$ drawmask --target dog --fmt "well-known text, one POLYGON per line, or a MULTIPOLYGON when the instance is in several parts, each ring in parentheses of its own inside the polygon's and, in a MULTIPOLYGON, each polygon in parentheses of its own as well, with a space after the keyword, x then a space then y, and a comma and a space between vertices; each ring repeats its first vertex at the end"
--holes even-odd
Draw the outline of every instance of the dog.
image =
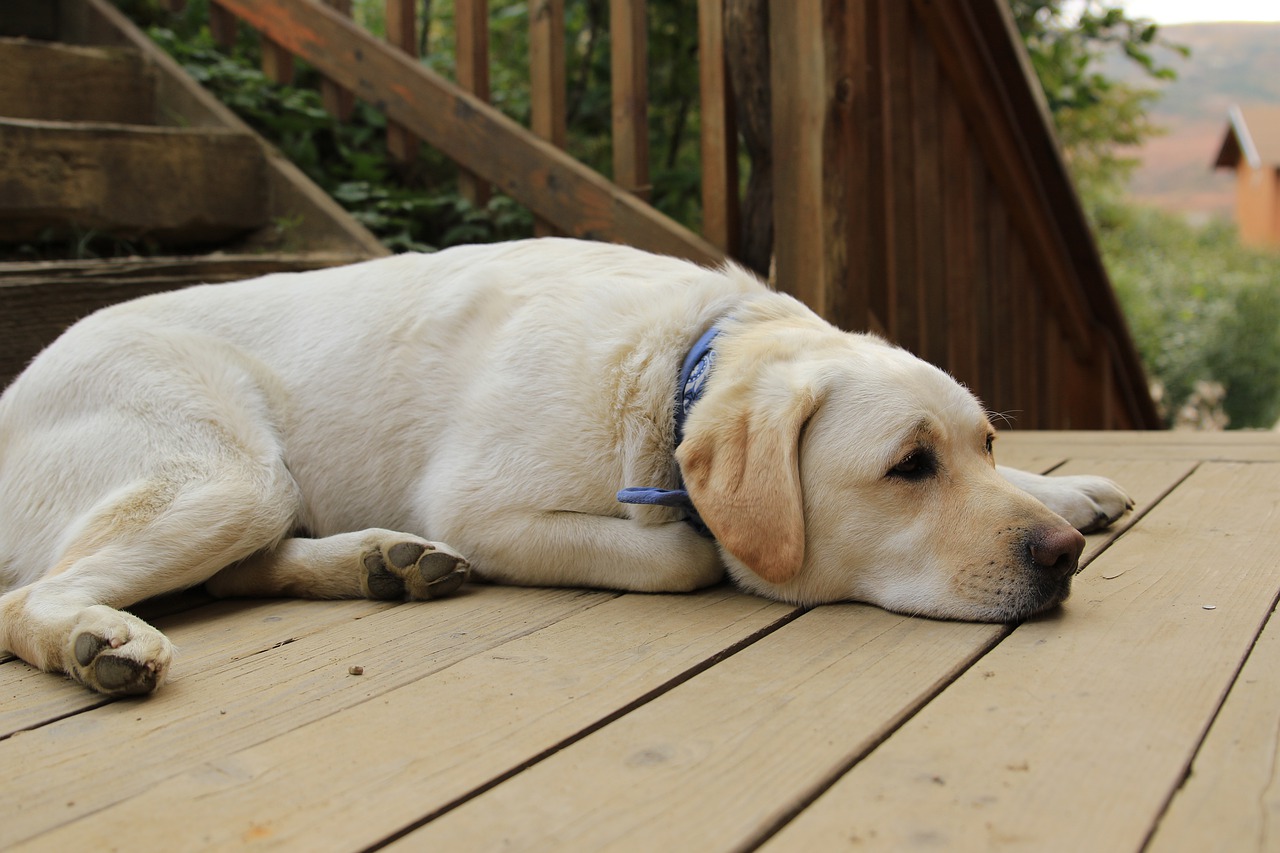
POLYGON ((1101 477, 1046 477, 996 467, 991 422, 974 396, 947 374, 875 336, 842 332, 734 265, 711 269, 617 245, 548 238, 391 257, 344 267, 178 290, 111 306, 80 321, 40 354, 0 398, 0 645, 41 670, 59 671, 108 696, 148 693, 165 681, 174 651, 162 633, 120 607, 202 583, 217 596, 427 599, 452 592, 466 580, 675 593, 713 585, 727 575, 746 591, 800 605, 855 600, 907 614, 962 620, 1017 621, 1057 606, 1068 597, 1087 531, 1110 524, 1133 505, 1119 486, 1101 477))

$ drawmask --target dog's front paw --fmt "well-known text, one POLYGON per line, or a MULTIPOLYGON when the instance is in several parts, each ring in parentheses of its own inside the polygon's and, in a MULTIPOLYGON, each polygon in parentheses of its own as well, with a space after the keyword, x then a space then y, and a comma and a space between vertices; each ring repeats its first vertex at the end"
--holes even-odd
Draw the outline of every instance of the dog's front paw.
POLYGON ((70 635, 65 669, 74 678, 97 692, 112 696, 138 695, 152 692, 163 683, 172 660, 173 646, 164 635, 137 617, 103 605, 96 605, 86 609, 80 614, 70 635))
POLYGON ((1049 487, 1046 494, 1038 495, 1046 505, 1083 533, 1089 533, 1104 529, 1116 521, 1134 507, 1134 502, 1117 483, 1105 477, 1088 475, 1046 477, 1049 487))
POLYGON ((432 542, 405 534, 389 532, 376 538, 362 556, 364 572, 360 583, 367 597, 377 599, 397 599, 420 600, 442 597, 456 591, 468 577, 469 564, 465 558, 442 543, 432 542))

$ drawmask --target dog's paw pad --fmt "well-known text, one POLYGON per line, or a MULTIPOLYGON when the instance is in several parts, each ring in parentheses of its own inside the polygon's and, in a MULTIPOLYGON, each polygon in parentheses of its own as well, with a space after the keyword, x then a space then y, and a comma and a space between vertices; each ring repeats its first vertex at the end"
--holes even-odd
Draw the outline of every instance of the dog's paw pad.
POLYGON ((387 560, 380 551, 376 551, 365 555, 363 561, 365 571, 364 584, 367 596, 372 599, 397 600, 404 598, 406 589, 403 577, 390 569, 387 560))
POLYGON ((438 550, 424 555, 419 564, 419 572, 424 583, 421 598, 436 598, 450 594, 458 589, 466 579, 469 573, 469 564, 461 556, 448 552, 438 550))
POLYGON ((71 645, 71 662, 67 669, 72 676, 90 688, 109 696, 125 696, 151 693, 163 682, 172 656, 172 647, 162 634, 131 615, 102 608, 105 613, 93 613, 87 620, 88 626, 73 634, 71 645))
POLYGON ((379 543, 363 557, 366 590, 371 598, 420 600, 441 597, 457 590, 467 578, 470 566, 464 558, 444 545, 401 535, 397 540, 379 543))

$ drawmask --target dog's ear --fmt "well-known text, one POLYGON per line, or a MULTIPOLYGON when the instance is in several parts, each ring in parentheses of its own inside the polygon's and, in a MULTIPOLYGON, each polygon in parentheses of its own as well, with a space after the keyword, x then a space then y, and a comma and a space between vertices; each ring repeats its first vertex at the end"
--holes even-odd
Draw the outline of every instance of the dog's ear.
POLYGON ((704 400, 701 405, 712 404, 713 411, 696 413, 705 415, 676 450, 688 493, 699 514, 721 545, 765 581, 784 584, 799 572, 805 556, 805 531, 802 489, 799 470, 799 439, 803 427, 818 405, 815 396, 807 390, 793 392, 782 406, 776 397, 763 406, 760 394, 736 388, 731 400, 704 400))

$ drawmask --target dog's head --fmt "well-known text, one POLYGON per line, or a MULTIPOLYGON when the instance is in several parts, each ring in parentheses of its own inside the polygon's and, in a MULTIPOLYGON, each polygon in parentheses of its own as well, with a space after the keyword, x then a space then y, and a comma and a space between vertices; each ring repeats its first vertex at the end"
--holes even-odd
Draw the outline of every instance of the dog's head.
POLYGON ((767 596, 800 603, 859 600, 904 613, 983 621, 1014 621, 1057 605, 1068 596, 1084 537, 1038 501, 1007 483, 996 471, 992 451, 994 432, 978 400, 942 371, 874 337, 842 333, 787 301, 763 300, 746 308, 718 339, 716 368, 702 400, 691 410, 677 455, 691 498, 720 545, 732 575, 741 586, 767 596))

